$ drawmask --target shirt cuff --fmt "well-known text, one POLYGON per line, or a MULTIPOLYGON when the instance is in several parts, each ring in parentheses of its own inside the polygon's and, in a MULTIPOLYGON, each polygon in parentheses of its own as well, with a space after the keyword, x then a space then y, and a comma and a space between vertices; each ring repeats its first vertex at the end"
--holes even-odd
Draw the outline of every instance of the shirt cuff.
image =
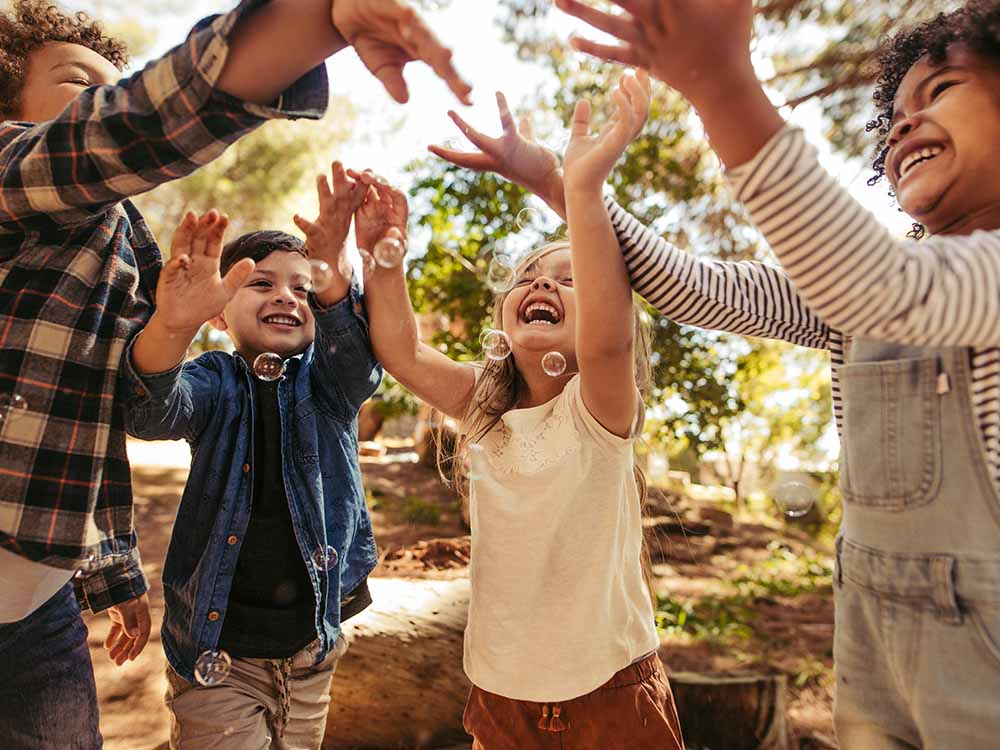
POLYGON ((350 288, 344 299, 326 308, 320 306, 314 295, 310 294, 310 303, 315 319, 317 330, 329 334, 336 334, 356 326, 360 326, 364 329, 368 330, 368 322, 363 293, 356 279, 352 277, 350 288))
MULTIPOLYGON (((197 23, 184 46, 193 51, 189 61, 195 81, 199 81, 205 91, 204 100, 207 108, 226 112, 245 113, 260 119, 292 119, 301 118, 320 119, 327 109, 329 97, 329 83, 325 63, 320 64, 286 89, 272 106, 244 102, 216 88, 229 53, 229 37, 237 23, 242 17, 266 4, 270 0, 243 0, 234 10, 225 14, 206 17, 197 23)), ((177 72, 179 78, 184 77, 182 70, 177 72)))
POLYGON ((734 194, 740 202, 745 202, 752 195, 759 192, 762 179, 765 179, 769 171, 767 163, 778 146, 787 138, 803 138, 802 129, 787 123, 783 128, 776 133, 760 150, 755 156, 748 161, 726 171, 726 177, 734 194))
POLYGON ((133 352, 135 344, 142 332, 140 331, 131 341, 126 348, 122 361, 123 377, 126 389, 126 403, 129 408, 140 408, 144 405, 158 401, 166 402, 181 378, 183 362, 170 370, 161 373, 147 374, 139 373, 134 366, 133 357, 133 352))
POLYGON ((73 580, 76 595, 82 609, 90 609, 94 614, 140 596, 148 590, 148 582, 142 570, 140 554, 137 546, 133 546, 132 550, 128 555, 117 558, 111 565, 89 572, 73 580))

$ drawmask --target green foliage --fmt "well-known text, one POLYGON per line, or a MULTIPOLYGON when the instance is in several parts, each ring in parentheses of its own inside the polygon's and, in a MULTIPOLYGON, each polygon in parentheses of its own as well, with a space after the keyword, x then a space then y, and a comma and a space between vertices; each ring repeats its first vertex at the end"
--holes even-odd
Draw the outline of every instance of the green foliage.
POLYGON ((386 420, 409 415, 416 415, 420 404, 412 394, 390 375, 386 372, 376 393, 373 397, 373 402, 376 412, 386 420))
POLYGON ((408 522, 427 525, 438 525, 441 520, 442 511, 440 507, 430 502, 418 497, 409 497, 405 502, 402 509, 403 515, 408 522))

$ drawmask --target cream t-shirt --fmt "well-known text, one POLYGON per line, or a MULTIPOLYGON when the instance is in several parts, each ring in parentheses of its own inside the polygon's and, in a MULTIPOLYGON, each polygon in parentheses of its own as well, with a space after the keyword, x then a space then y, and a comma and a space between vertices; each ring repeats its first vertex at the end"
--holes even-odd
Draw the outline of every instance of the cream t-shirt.
POLYGON ((470 612, 464 640, 464 666, 469 679, 478 687, 509 698, 541 702, 565 701, 593 691, 622 669, 659 646, 652 607, 642 575, 640 560, 642 533, 640 500, 633 473, 633 441, 609 433, 585 408, 577 374, 558 397, 540 406, 509 411, 471 453, 470 488, 472 541, 470 612))

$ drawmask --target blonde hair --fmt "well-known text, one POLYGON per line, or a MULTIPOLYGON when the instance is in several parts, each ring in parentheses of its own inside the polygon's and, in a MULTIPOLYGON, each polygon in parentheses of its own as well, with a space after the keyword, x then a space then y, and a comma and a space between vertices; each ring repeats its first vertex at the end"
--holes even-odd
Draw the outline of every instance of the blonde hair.
MULTIPOLYGON (((485 359, 475 385, 452 446, 448 450, 443 432, 444 420, 439 421, 437 441, 437 457, 439 471, 446 482, 453 486, 463 500, 467 497, 468 486, 464 460, 470 445, 477 443, 499 423, 505 413, 515 408, 524 395, 525 384, 516 368, 513 355, 499 360, 485 359)), ((634 364, 635 382, 644 403, 650 391, 650 341, 648 317, 637 297, 633 296, 634 364)), ((528 270, 544 256, 570 247, 570 241, 560 240, 545 244, 526 254, 515 267, 514 279, 521 279, 528 270)), ((509 291, 495 295, 492 311, 493 328, 503 330, 503 306, 509 291)), ((647 547, 644 539, 642 553, 643 575, 655 609, 656 599, 652 584, 651 564, 647 547)), ((646 506, 647 497, 645 475, 636 463, 634 472, 642 509, 646 506)))

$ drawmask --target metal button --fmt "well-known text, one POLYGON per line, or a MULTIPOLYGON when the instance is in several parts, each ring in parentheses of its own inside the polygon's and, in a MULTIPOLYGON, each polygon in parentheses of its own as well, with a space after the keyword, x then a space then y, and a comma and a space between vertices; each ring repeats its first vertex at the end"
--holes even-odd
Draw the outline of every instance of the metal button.
POLYGON ((236 544, 238 541, 238 537, 234 535, 230 535, 227 540, 228 545, 232 546, 236 544))
POLYGON ((215 611, 211 611, 208 615, 209 621, 214 622, 218 621, 220 617, 219 612, 215 611))
POLYGON ((248 463, 244 463, 242 467, 242 470, 244 474, 245 474, 249 473, 250 469, 250 464, 248 463))

